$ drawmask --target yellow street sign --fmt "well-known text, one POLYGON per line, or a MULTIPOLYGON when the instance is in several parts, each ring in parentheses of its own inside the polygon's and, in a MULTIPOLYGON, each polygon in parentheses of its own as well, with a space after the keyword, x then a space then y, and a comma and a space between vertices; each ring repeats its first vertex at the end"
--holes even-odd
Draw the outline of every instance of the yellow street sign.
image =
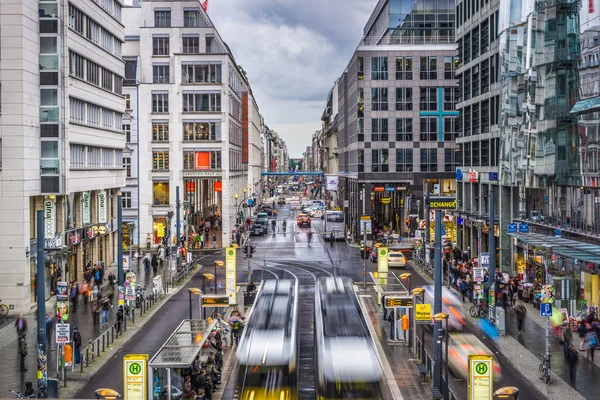
POLYGON ((236 287, 236 248, 232 247, 226 247, 226 260, 225 264, 226 270, 226 293, 229 298, 229 304, 237 304, 235 291, 236 287))
POLYGON ((124 385, 123 398, 126 400, 147 400, 147 366, 148 354, 128 354, 123 357, 123 381, 124 385))
POLYGON ((379 247, 377 248, 378 254, 378 272, 382 273, 383 272, 388 272, 388 248, 386 247, 379 247))
POLYGON ((431 311, 432 307, 431 304, 415 304, 415 321, 418 323, 430 323, 431 321, 431 311))
POLYGON ((486 354, 482 355, 478 354, 468 354, 469 388, 469 400, 493 400, 493 387, 494 383, 493 378, 493 356, 486 354))

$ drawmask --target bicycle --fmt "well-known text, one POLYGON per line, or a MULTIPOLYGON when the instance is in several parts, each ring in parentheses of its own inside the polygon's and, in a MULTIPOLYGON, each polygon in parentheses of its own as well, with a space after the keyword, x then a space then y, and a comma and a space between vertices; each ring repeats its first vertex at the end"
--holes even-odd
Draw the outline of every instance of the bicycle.
POLYGON ((19 392, 15 392, 14 390, 9 390, 7 391, 11 393, 16 396, 14 397, 18 399, 29 398, 36 398, 37 396, 37 391, 29 395, 19 392))
POLYGON ((94 344, 92 339, 89 339, 89 343, 87 347, 85 349, 82 355, 82 363, 87 364, 95 362, 94 344))
POLYGON ((539 378, 544 381, 544 383, 548 384, 551 378, 551 369, 550 356, 543 355, 539 355, 541 356, 543 360, 539 367, 538 374, 539 378))
MULTIPOLYGON (((7 316, 9 312, 9 307, 5 304, 0 304, 0 316, 7 316)), ((1 299, 0 302, 2 301, 1 299)))
POLYGON ((487 317, 488 311, 486 305, 474 304, 470 307, 470 314, 472 318, 478 317, 482 319, 486 319, 487 317))

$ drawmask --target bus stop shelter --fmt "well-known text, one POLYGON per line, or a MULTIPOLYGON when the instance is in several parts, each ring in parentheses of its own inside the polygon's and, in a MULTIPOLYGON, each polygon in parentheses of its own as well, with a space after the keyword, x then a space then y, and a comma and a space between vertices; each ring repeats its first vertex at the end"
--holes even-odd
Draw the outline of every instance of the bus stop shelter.
POLYGON ((169 400, 181 397, 184 375, 183 371, 190 368, 196 357, 200 356, 201 362, 205 362, 208 357, 208 350, 204 351, 202 347, 216 324, 215 320, 210 323, 205 320, 183 320, 180 324, 149 362, 148 381, 148 393, 152 393, 152 399, 157 400, 164 398, 169 400), (165 389, 170 387, 170 391, 165 389))
POLYGON ((393 340, 407 343, 411 343, 407 332, 403 332, 400 339, 399 331, 402 326, 401 322, 405 314, 409 321, 412 319, 413 297, 410 292, 410 288, 407 288, 402 281, 394 272, 389 271, 387 272, 371 272, 369 273, 372 278, 378 293, 378 297, 377 301, 379 305, 382 296, 385 296, 386 303, 382 306, 386 308, 393 314, 395 321, 393 340))

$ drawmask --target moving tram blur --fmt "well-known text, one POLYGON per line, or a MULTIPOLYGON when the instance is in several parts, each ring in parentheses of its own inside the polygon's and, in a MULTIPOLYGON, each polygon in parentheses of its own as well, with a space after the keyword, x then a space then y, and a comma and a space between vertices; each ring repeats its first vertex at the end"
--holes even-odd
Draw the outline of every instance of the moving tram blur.
POLYGON ((263 280, 252 310, 248 317, 248 322, 243 332, 236 354, 238 365, 238 385, 240 392, 240 400, 297 400, 297 346, 298 286, 296 281, 290 280, 263 280))
POLYGON ((355 399, 381 399, 382 395, 380 384, 383 374, 380 360, 372 338, 363 316, 351 281, 347 278, 322 277, 318 280, 315 292, 315 334, 318 378, 317 399, 322 400, 355 399))

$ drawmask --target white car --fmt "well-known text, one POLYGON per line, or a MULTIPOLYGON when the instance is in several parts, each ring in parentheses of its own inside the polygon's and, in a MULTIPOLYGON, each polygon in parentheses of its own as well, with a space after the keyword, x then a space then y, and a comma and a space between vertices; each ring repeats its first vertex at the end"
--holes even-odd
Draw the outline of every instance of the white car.
POLYGON ((388 266, 391 267, 400 267, 405 268, 406 266, 406 260, 404 255, 400 252, 389 252, 388 255, 388 266))
POLYGON ((313 218, 322 218, 324 214, 324 211, 319 209, 314 209, 308 212, 309 216, 313 218))

